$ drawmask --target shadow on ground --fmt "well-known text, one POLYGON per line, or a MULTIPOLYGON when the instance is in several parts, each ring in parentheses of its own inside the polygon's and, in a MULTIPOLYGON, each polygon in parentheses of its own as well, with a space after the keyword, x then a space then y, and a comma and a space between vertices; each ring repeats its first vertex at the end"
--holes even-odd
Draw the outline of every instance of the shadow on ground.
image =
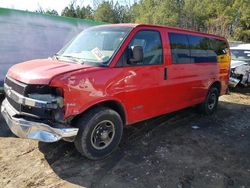
MULTIPOLYGON (((45 158, 56 173, 59 177, 72 183, 86 187, 129 187, 126 182, 123 186, 119 181, 115 181, 116 175, 113 174, 115 169, 119 166, 126 168, 126 163, 130 163, 135 165, 140 163, 145 160, 143 153, 141 153, 139 148, 137 149, 134 147, 145 138, 145 134, 147 138, 155 130, 164 124, 168 121, 176 121, 176 113, 165 115, 135 124, 125 129, 123 138, 119 147, 111 156, 106 159, 99 161, 92 161, 85 158, 78 153, 75 148, 73 143, 68 143, 62 141, 58 143, 48 144, 39 142, 39 150, 44 153, 45 158), (109 176, 109 180, 105 183, 102 182, 103 178, 109 176), (124 159, 129 157, 128 162, 124 159)), ((187 115, 192 116, 194 115, 193 109, 187 109, 181 111, 177 113, 178 115, 183 117, 187 115)), ((176 129, 179 125, 177 124, 173 126, 164 125, 167 130, 170 131, 176 129)), ((131 178, 136 181, 136 175, 137 177, 136 171, 131 173, 131 178)), ((146 140, 141 144, 144 149, 149 144, 146 140)), ((121 172, 117 173, 121 175, 121 172)), ((119 171, 121 170, 117 169, 119 171)))
POLYGON ((237 93, 235 92, 242 94, 246 94, 244 95, 250 96, 250 87, 240 86, 238 86, 234 88, 230 88, 230 92, 232 92, 237 93))
POLYGON ((60 142, 51 144, 39 143, 39 150, 44 154, 45 158, 55 173, 62 179, 77 185, 88 187, 177 187, 185 188, 198 187, 211 187, 229 188, 233 187, 250 186, 250 159, 249 161, 250 152, 249 148, 250 142, 250 120, 249 118, 250 106, 225 102, 220 102, 217 113, 211 116, 202 116, 196 113, 194 109, 190 108, 173 114, 161 116, 132 126, 126 129, 121 146, 108 158, 101 161, 90 161, 81 156, 75 149, 73 143, 60 142))

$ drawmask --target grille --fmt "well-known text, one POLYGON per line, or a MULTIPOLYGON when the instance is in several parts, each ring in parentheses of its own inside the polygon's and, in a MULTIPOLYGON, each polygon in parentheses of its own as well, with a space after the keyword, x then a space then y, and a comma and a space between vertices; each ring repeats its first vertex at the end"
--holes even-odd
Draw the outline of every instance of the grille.
MULTIPOLYGON (((7 77, 6 76, 5 83, 6 85, 10 87, 12 87, 10 88, 20 94, 24 95, 25 93, 25 88, 28 86, 22 83, 7 77)), ((19 112, 23 111, 22 110, 22 105, 17 103, 11 98, 7 95, 6 96, 6 97, 10 104, 19 112)))
MULTIPOLYGON (((28 116, 36 117, 40 119, 40 118, 45 119, 51 119, 52 117, 52 111, 48 109, 44 109, 32 107, 25 106, 20 104, 16 102, 11 98, 7 95, 5 96, 13 108, 19 112, 28 116)), ((48 87, 49 86, 47 86, 27 85, 23 83, 17 81, 10 78, 6 77, 5 82, 6 85, 10 87, 11 87, 11 89, 24 96, 26 96, 31 92, 35 92, 35 91, 40 93, 45 92, 49 92, 48 87)))
POLYGON ((25 90, 27 86, 27 85, 17 81, 10 78, 6 77, 5 82, 8 86, 12 88, 12 90, 13 90, 22 95, 25 95, 25 90))

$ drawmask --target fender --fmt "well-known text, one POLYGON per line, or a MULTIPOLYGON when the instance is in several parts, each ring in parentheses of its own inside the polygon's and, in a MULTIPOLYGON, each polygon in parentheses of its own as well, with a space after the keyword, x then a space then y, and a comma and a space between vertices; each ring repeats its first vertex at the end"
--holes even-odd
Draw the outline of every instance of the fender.
POLYGON ((125 117, 122 117, 124 121, 125 125, 128 121, 127 115, 127 111, 124 104, 119 99, 111 97, 107 97, 107 98, 91 102, 91 103, 86 104, 86 106, 84 106, 84 107, 80 109, 78 114, 76 114, 76 116, 79 115, 83 114, 83 113, 92 108, 99 105, 105 105, 110 106, 107 104, 111 104, 114 103, 118 105, 120 108, 121 106, 122 113, 123 113, 125 114, 120 114, 121 112, 118 111, 119 114, 123 116, 125 117))
MULTIPOLYGON (((50 83, 50 86, 54 87, 58 87, 63 89, 64 96, 65 112, 64 117, 65 119, 76 116, 83 113, 90 108, 96 105, 107 102, 112 101, 121 106, 126 118, 127 118, 126 108, 122 101, 124 93, 123 92, 124 83, 122 79, 123 79, 123 73, 121 69, 115 68, 109 68, 97 67, 95 68, 89 68, 84 70, 80 70, 68 73, 63 75, 59 75, 53 78, 50 83)), ((127 123, 127 119, 125 120, 127 123)))

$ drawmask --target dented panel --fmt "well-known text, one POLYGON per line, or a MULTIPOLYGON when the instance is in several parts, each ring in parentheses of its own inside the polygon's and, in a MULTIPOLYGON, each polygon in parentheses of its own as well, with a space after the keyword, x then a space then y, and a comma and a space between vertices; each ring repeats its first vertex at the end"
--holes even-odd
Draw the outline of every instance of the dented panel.
POLYGON ((232 60, 232 63, 230 79, 230 86, 232 87, 236 87, 239 83, 244 86, 246 86, 250 85, 250 64, 246 62, 242 61, 236 61, 232 60))
POLYGON ((53 87, 59 87, 63 88, 64 92, 65 115, 65 119, 71 116, 77 115, 81 113, 88 108, 100 102, 111 100, 116 101, 120 104, 123 104, 122 97, 123 99, 124 86, 123 69, 97 67, 94 69, 85 69, 57 76, 52 80, 50 85, 53 87))

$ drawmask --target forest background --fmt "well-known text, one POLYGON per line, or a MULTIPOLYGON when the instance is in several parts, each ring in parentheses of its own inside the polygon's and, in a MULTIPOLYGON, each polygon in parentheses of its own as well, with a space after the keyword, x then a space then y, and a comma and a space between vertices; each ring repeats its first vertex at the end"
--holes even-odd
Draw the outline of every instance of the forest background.
POLYGON ((58 15, 77 18, 87 19, 112 23, 139 23, 163 25, 178 27, 224 36, 230 40, 246 42, 250 42, 250 0, 141 0, 131 5, 112 1, 102 1, 95 9, 90 6, 77 6, 74 0, 66 7, 65 7, 61 13, 54 10, 44 10, 40 7, 36 12, 53 15, 58 15))

